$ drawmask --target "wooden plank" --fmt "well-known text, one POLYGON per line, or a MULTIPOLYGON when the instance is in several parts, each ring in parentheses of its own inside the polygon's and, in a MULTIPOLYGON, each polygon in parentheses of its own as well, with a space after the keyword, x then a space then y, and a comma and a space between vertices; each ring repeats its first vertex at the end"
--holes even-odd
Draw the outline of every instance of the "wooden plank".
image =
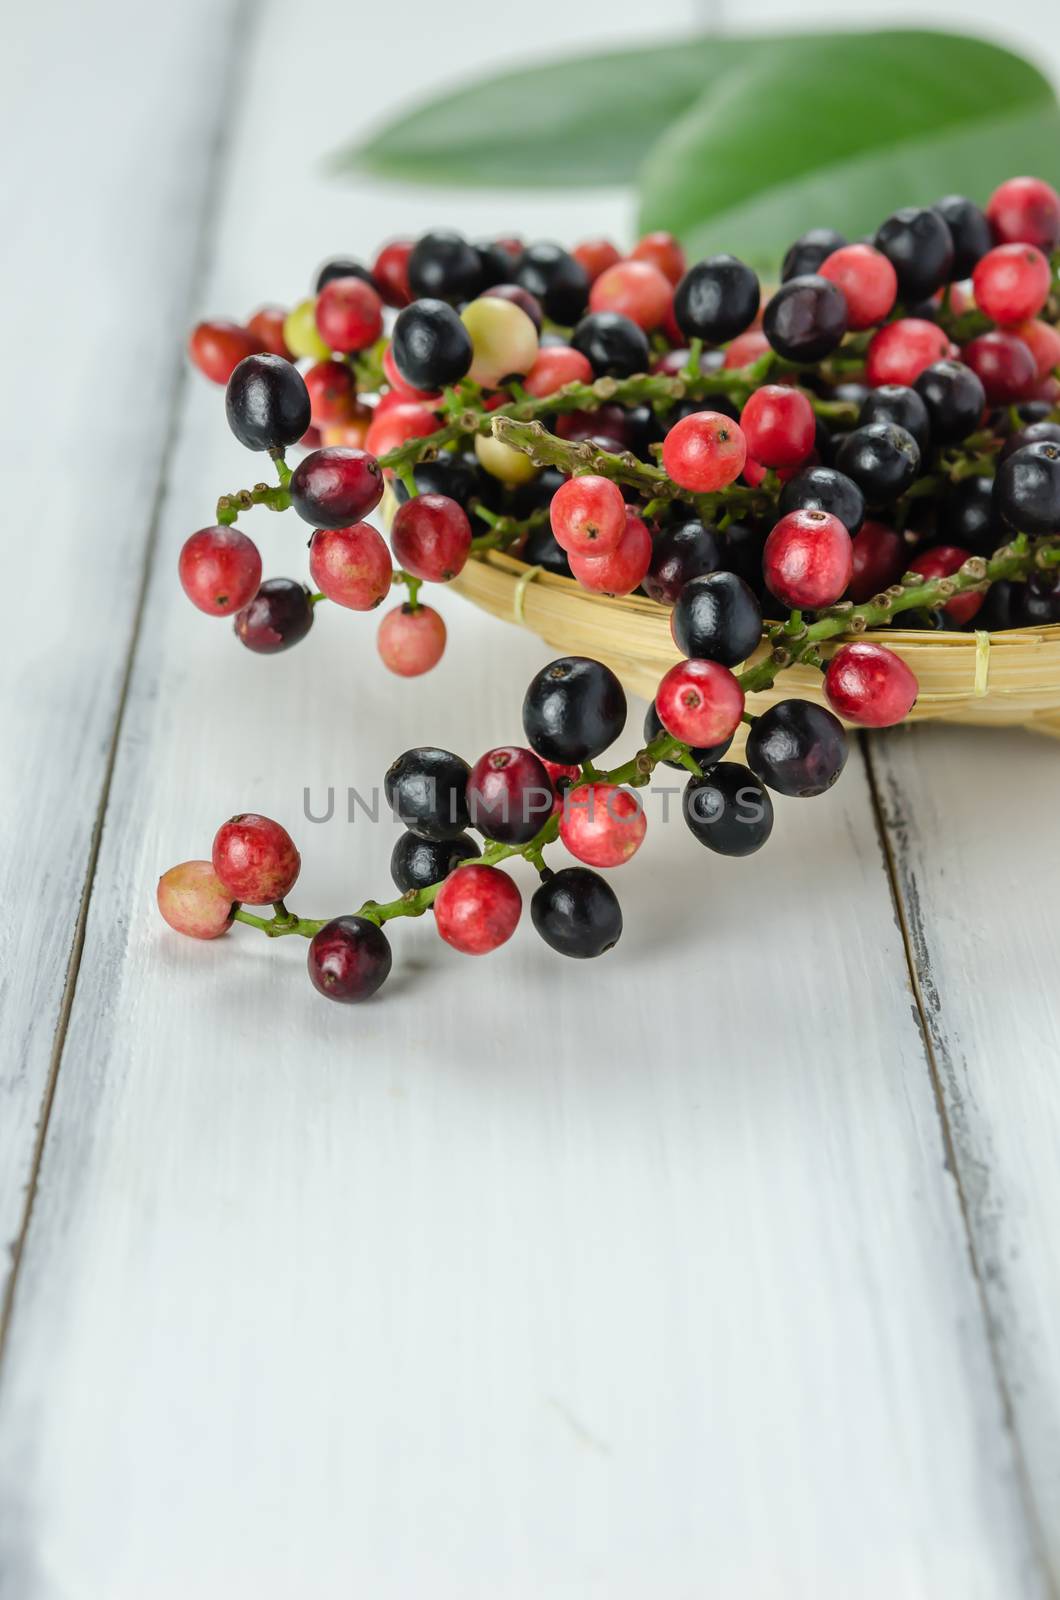
POLYGON ((983 733, 957 728, 902 731, 872 744, 872 760, 886 834, 902 899, 906 933, 977 1272, 990 1313, 991 1334, 1055 1579, 1060 1584, 1060 1383, 1055 1359, 1060 1342, 1060 1252, 1055 1225, 1060 1199, 1060 1026, 1055 997, 1060 951, 1060 866, 1054 846, 1058 747, 1050 740, 1018 730, 983 733))
POLYGON ((5 692, 0 705, 0 816, 6 847, 0 857, 0 1038, 0 1308, 20 1231, 53 1068, 53 1042, 63 1013, 68 967, 76 968, 81 933, 79 908, 94 861, 101 794, 108 779, 113 736, 142 590, 144 566, 182 361, 175 333, 186 320, 201 241, 204 197, 216 141, 229 6, 185 5, 160 14, 125 0, 90 7, 26 8, 6 37, 0 128, 5 247, 0 259, 6 381, 0 387, 0 434, 8 443, 4 496, 8 548, 4 613, 5 692), (192 73, 200 80, 196 99, 189 100, 185 84, 192 73))

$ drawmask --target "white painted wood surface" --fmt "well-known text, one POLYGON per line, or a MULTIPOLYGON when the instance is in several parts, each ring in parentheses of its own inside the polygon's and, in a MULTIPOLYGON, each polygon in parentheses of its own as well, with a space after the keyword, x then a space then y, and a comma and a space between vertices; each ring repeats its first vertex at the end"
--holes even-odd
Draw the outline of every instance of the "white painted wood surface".
MULTIPOLYGON (((221 817, 254 806, 289 823, 306 860, 293 903, 320 915, 386 890, 391 828, 304 821, 301 792, 377 781, 396 750, 429 739, 468 753, 518 735, 518 701, 543 647, 443 595, 451 652, 430 679, 398 686, 375 663, 372 619, 324 614, 303 647, 271 662, 251 657, 182 600, 172 571, 178 547, 221 490, 255 478, 257 464, 226 435, 218 392, 195 382, 183 396, 74 995, 0 1373, 0 1595, 5 1600, 335 1597, 740 1597, 1004 1600, 1055 1595, 1057 1340, 1055 1014, 1049 989, 1057 947, 1051 860, 1021 847, 1046 831, 1054 746, 926 731, 878 749, 872 770, 888 816, 915 814, 917 830, 890 829, 898 880, 922 905, 921 991, 929 962, 940 999, 929 1042, 958 1065, 933 1072, 924 1044, 862 754, 829 798, 781 806, 772 848, 744 864, 707 858, 656 800, 646 849, 618 884, 627 917, 622 946, 589 972, 554 959, 527 926, 489 962, 471 965, 442 948, 427 923, 397 929, 395 977, 378 1003, 351 1013, 321 1003, 306 985, 302 942, 270 943, 241 928, 219 946, 191 946, 158 926, 152 888, 163 866, 206 850, 221 817), (993 804, 985 821, 974 800, 987 766, 993 804), (1012 814, 1011 793, 1025 790, 1033 825, 1012 814)), ((393 47, 381 30, 374 57, 352 8, 323 0, 308 20, 272 5, 247 37, 213 251, 199 309, 234 312, 299 293, 319 258, 434 221, 567 235, 625 226, 620 198, 424 195, 326 182, 318 158, 388 103, 393 47), (305 117, 298 93, 271 115, 277 77, 304 86, 355 36, 372 67, 305 117)), ((11 1194, 31 1167, 39 1087, 20 1081, 19 1122, 2 1123, 11 1194)), ((261 514, 255 522, 271 572, 303 571, 301 525, 261 514)), ((443 29, 427 61, 402 53, 402 85, 458 70, 467 37, 443 29)), ((152 349, 174 350, 183 330, 179 285, 166 305, 139 306, 152 349)), ((58 794, 55 732, 7 721, 58 794)), ((169 55, 194 90, 202 138, 220 108, 173 36, 169 55)), ((47 682, 71 729, 103 698, 47 682)), ((596 7, 569 18, 550 5, 542 28, 600 35, 596 7)), ((170 234, 137 209, 146 249, 174 253, 170 234)), ((102 435, 95 450, 113 463, 126 440, 102 435)), ((81 781, 98 800, 105 762, 81 781)), ((113 720, 122 657, 109 666, 113 720)))

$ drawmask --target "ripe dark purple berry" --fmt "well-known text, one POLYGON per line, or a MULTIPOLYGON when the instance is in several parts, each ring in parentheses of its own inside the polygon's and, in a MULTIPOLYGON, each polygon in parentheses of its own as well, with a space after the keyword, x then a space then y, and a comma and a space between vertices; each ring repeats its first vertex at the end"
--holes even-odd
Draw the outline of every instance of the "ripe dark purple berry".
POLYGON ((786 282, 793 278, 815 274, 826 259, 837 250, 845 247, 848 241, 843 235, 830 228, 817 228, 809 230, 792 243, 784 257, 781 270, 781 282, 786 282))
POLYGON ((926 368, 916 380, 915 389, 925 403, 930 420, 931 432, 934 443, 942 445, 956 443, 966 438, 979 424, 986 406, 985 390, 979 377, 960 361, 945 359, 926 368))
POLYGON ((755 319, 760 303, 760 288, 757 276, 749 266, 732 255, 719 254, 696 263, 681 278, 674 295, 673 318, 686 338, 698 338, 713 344, 726 342, 745 331, 755 319))
POLYGON ((355 1003, 367 999, 377 991, 390 973, 392 962, 391 948, 385 934, 377 924, 360 915, 347 915, 334 919, 319 930, 310 943, 308 954, 308 972, 314 987, 327 998, 344 1003, 355 1003))
POLYGON ((579 656, 559 658, 542 669, 529 684, 523 704, 523 725, 529 744, 540 757, 561 764, 581 763, 602 753, 619 737, 625 724, 628 703, 618 677, 602 663, 579 656))
POLYGON ((696 520, 689 520, 664 529, 654 538, 651 564, 643 583, 644 590, 652 599, 662 604, 673 605, 684 587, 691 579, 716 571, 722 564, 722 538, 714 527, 696 520))
POLYGON ((350 526, 361 521, 375 508, 382 496, 384 487, 383 474, 376 457, 360 449, 330 447, 312 452, 299 463, 291 477, 288 490, 293 507, 303 519, 315 527, 333 529, 350 526))
POLYGON ((432 747, 416 747, 400 755, 387 771, 384 782, 385 797, 393 813, 412 832, 428 840, 454 839, 462 836, 470 825, 466 791, 471 769, 465 761, 451 752, 432 747))
POLYGON ((835 459, 837 469, 853 480, 861 490, 869 507, 888 506, 911 485, 917 474, 920 464, 920 452, 913 437, 906 429, 891 423, 873 423, 859 427, 844 437, 837 449, 835 459))
POLYGON ((234 617, 234 629, 241 642, 254 653, 273 654, 288 649, 305 637, 313 623, 314 609, 305 586, 292 579, 272 578, 263 583, 252 601, 234 617))
POLYGON ((951 278, 955 255, 953 237, 943 216, 933 208, 905 207, 895 212, 881 225, 875 237, 875 247, 890 260, 897 273, 900 299, 910 307, 926 299, 951 278))
POLYGON ((643 330, 627 317, 615 312, 601 311, 591 313, 580 320, 571 335, 571 346, 589 361, 595 377, 624 378, 648 371, 650 353, 648 339, 643 330))
POLYGON ((260 451, 281 451, 299 440, 310 426, 311 406, 309 394, 301 374, 291 362, 273 354, 259 354, 245 357, 233 371, 226 388, 226 414, 231 430, 239 441, 249 449, 260 451))
POLYGON ((993 246, 994 242, 989 222, 983 210, 968 199, 959 195, 947 195, 931 206, 947 223, 955 252, 949 275, 954 282, 970 277, 976 264, 993 246))
POLYGON ((847 330, 848 319, 846 303, 842 292, 834 283, 817 275, 810 274, 793 278, 781 285, 766 306, 763 321, 763 330, 770 345, 782 358, 801 363, 816 362, 828 355, 837 347, 847 330))
POLYGON ((864 496, 856 483, 842 472, 828 466, 812 466, 803 470, 783 486, 778 504, 782 516, 797 510, 823 511, 837 517, 852 536, 861 528, 865 513, 864 496))
POLYGON ((671 623, 674 640, 683 653, 691 658, 714 661, 731 668, 745 661, 759 644, 763 629, 761 608, 754 594, 746 582, 731 571, 717 571, 693 579, 684 586, 674 606, 671 623))
POLYGON ((858 417, 858 427, 874 423, 893 423, 903 428, 913 436, 923 457, 931 445, 931 423, 928 408, 918 388, 900 384, 883 384, 869 391, 861 405, 858 417))
POLYGON ((483 264, 474 247, 460 234, 450 230, 436 230, 422 236, 414 245, 408 260, 407 275, 412 294, 418 299, 429 297, 452 303, 472 300, 484 286, 483 264))
POLYGON ((620 904, 611 886, 597 873, 586 867, 578 866, 550 872, 535 892, 531 901, 531 917, 536 930, 548 945, 562 955, 577 959, 595 958, 613 947, 621 936, 623 923, 620 904))
POLYGON ((1023 447, 1000 464, 995 481, 996 504, 1002 517, 1014 531, 1037 535, 1060 531, 1060 446, 1045 440, 1023 447))
POLYGON ((778 703, 756 718, 747 740, 746 753, 748 763, 756 775, 775 792, 796 797, 812 797, 823 793, 837 781, 845 765, 848 753, 847 739, 841 723, 831 712, 813 703, 799 699, 788 699, 778 703))
POLYGON ((539 757, 528 749, 511 746, 487 751, 472 768, 467 787, 467 802, 471 825, 489 839, 504 844, 518 845, 528 843, 538 833, 553 810, 554 793, 550 777, 539 757))
POLYGON ((417 390, 432 393, 461 380, 469 371, 473 357, 472 341, 464 323, 451 305, 438 298, 420 299, 399 312, 393 328, 391 347, 394 362, 402 378, 417 390))
POLYGON ((590 284, 589 276, 582 264, 559 245, 547 240, 529 245, 518 259, 512 276, 515 283, 532 294, 541 306, 546 316, 562 327, 571 327, 583 314, 588 303, 590 284))
POLYGON ((696 840, 720 854, 735 857, 747 856, 758 850, 768 839, 772 830, 774 817, 772 802, 763 785, 743 763, 721 761, 706 770, 702 778, 691 777, 683 795, 682 806, 685 821, 696 840))
POLYGON ((426 840, 408 830, 398 838, 391 855, 390 868, 392 879, 402 894, 428 887, 442 880, 463 861, 478 857, 481 853, 476 843, 466 834, 443 840, 426 840))

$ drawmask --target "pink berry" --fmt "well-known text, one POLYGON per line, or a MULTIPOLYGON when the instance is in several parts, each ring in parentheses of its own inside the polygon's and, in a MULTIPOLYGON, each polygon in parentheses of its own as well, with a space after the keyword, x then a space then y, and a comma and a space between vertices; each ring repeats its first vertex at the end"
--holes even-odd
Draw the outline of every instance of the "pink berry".
POLYGON ((719 490, 734 482, 742 470, 747 453, 747 446, 740 426, 728 417, 709 411, 694 413, 678 421, 667 434, 663 444, 662 460, 665 471, 676 484, 689 491, 705 493, 719 490))
POLYGON ((811 402, 799 389, 780 385, 765 385, 751 394, 741 413, 740 425, 745 437, 748 455, 764 468, 782 468, 802 464, 814 449, 816 421, 811 402))
POLYGON ((348 915, 334 919, 319 930, 310 943, 307 960, 309 977, 315 988, 328 999, 344 1003, 357 1003, 367 999, 379 989, 391 970, 392 956, 389 943, 382 929, 367 917, 348 915))
POLYGON ((597 556, 616 550, 626 528, 626 507, 620 490, 613 481, 594 475, 571 478, 556 491, 550 505, 551 527, 557 543, 567 552, 597 556))
POLYGON ((474 765, 467 783, 467 802, 471 825, 489 839, 505 844, 524 844, 533 839, 552 812, 554 795, 551 779, 541 759, 528 749, 521 747, 501 747, 487 752, 474 765))
POLYGON ((825 674, 825 692, 832 709, 848 721, 871 727, 887 727, 900 723, 908 715, 916 700, 919 686, 915 675, 899 656, 884 646, 861 640, 840 647, 830 661, 825 674))
POLYGON ((1038 380, 1048 380, 1060 364, 1060 330, 1049 324, 1036 318, 1018 323, 1006 330, 1021 340, 1030 349, 1036 363, 1038 380))
POLYGON ((910 387, 927 367, 949 356, 950 341, 944 330, 933 323, 917 318, 902 318, 879 329, 870 342, 866 358, 866 377, 871 387, 893 384, 910 387))
POLYGON ((695 748, 706 748, 723 743, 733 735, 743 715, 745 700, 744 691, 731 670, 717 662, 705 658, 680 661, 664 675, 658 686, 655 703, 656 712, 665 729, 674 737, 695 748))
POLYGON ((883 591, 900 577, 905 569, 904 544, 896 529, 867 519, 852 540, 852 572, 845 596, 856 604, 864 603, 883 591))
POLYGON ((538 398, 555 393, 560 388, 569 383, 592 383, 594 374, 588 359, 581 353, 568 346, 546 346, 540 349, 533 365, 523 381, 523 388, 530 395, 538 398))
POLYGON ((316 527, 337 528, 349 526, 367 516, 381 500, 384 488, 383 474, 374 453, 359 449, 330 447, 317 450, 305 457, 293 471, 288 487, 291 503, 301 518, 316 527))
POLYGON ((673 297, 673 286, 660 270, 648 262, 639 260, 626 260, 606 269, 593 283, 590 291, 589 304, 591 313, 610 312, 625 316, 647 332, 654 331, 664 321, 673 297))
POLYGON ((565 792, 559 828, 560 838, 570 853, 587 865, 599 867, 618 867, 631 859, 642 843, 646 832, 646 819, 641 801, 633 792, 608 783, 581 783, 565 792))
POLYGON ((760 328, 751 328, 733 339, 727 347, 724 360, 724 368, 730 370, 739 369, 752 364, 771 349, 767 337, 760 328))
POLYGON ((770 593, 790 608, 818 608, 835 603, 849 586, 853 567, 851 535, 837 516, 820 510, 796 510, 781 518, 767 538, 763 553, 763 574, 770 593))
POLYGON ((259 341, 249 330, 232 321, 221 319, 200 322, 191 332, 188 342, 189 357, 201 373, 215 383, 225 385, 240 362, 246 357, 259 352, 259 341))
POLYGON ((267 904, 283 900, 294 885, 300 871, 300 856, 290 836, 278 822, 257 814, 239 814, 223 824, 215 836, 212 852, 213 869, 224 888, 234 900, 254 904, 267 904))
POLYGON ((686 257, 682 246, 673 234, 662 230, 642 236, 630 253, 632 260, 648 262, 657 268, 675 288, 687 269, 686 257))
POLYGON ((262 566, 260 554, 252 540, 234 526, 212 526, 200 530, 189 537, 181 550, 178 566, 179 579, 186 595, 198 609, 212 616, 229 616, 241 610, 254 598, 261 582, 262 566))
POLYGON ((439 494, 421 494, 410 498, 398 508, 391 527, 391 544, 399 565, 413 576, 432 582, 445 582, 456 576, 466 563, 472 540, 471 524, 462 507, 450 497, 439 494))
POLYGON ((1001 324, 1009 324, 1035 317, 1042 310, 1050 294, 1052 276, 1049 262, 1043 253, 1033 245, 1009 243, 997 246, 980 259, 973 271, 973 287, 976 303, 986 316, 1001 324))
POLYGON ((382 302, 377 291, 358 277, 332 279, 325 284, 317 299, 315 313, 317 329, 329 349, 343 353, 354 353, 366 349, 378 339, 382 331, 382 302))
POLYGON ((653 549, 652 537, 644 522, 626 507, 624 530, 616 549, 598 556, 587 556, 571 551, 568 558, 573 576, 585 589, 614 596, 630 594, 641 584, 650 567, 653 549))
POLYGON ((1060 242, 1060 196, 1050 184, 1038 178, 1022 176, 1006 180, 995 190, 986 207, 986 214, 998 243, 1023 243, 1033 245, 1044 251, 1052 251, 1060 242))
POLYGON ((851 330, 863 330, 883 321, 896 303, 898 287, 896 271, 890 260, 878 250, 866 244, 851 244, 834 251, 819 267, 819 275, 836 284, 842 291, 848 308, 848 325, 851 330))
POLYGON ((368 523, 357 523, 342 529, 317 529, 310 542, 310 572, 316 587, 330 600, 350 609, 365 611, 375 608, 385 598, 391 587, 393 568, 389 549, 378 531, 368 523))
MULTIPOLYGON (((910 562, 909 569, 930 580, 951 576, 957 572, 969 558, 970 553, 961 547, 940 545, 923 552, 910 562)), ((983 593, 969 592, 958 595, 944 605, 943 610, 946 616, 959 626, 971 621, 983 604, 985 597, 983 593)))
POLYGON ((422 401, 400 400, 384 408, 377 404, 365 441, 365 448, 378 457, 385 455, 413 438, 425 437, 436 431, 439 425, 436 415, 422 401))
POLYGON ((189 937, 206 940, 216 938, 225 933, 232 923, 235 908, 232 896, 220 881, 210 861, 194 860, 172 867, 161 876, 157 888, 157 901, 160 914, 171 928, 189 937))
POLYGON ((1023 341, 1010 332, 998 329, 980 335, 962 348, 960 359, 976 373, 983 385, 987 400, 994 405, 1009 404, 1029 396, 1038 380, 1037 365, 1034 355, 1023 341))
POLYGON ((620 253, 611 241, 604 238, 594 238, 582 242, 575 247, 572 253, 575 259, 582 265, 589 277, 590 282, 594 282, 602 273, 621 260, 620 253))
POLYGON ((391 672, 403 677, 415 677, 430 671, 442 657, 446 643, 446 629, 443 619, 433 608, 419 603, 414 609, 407 603, 388 611, 381 621, 377 637, 377 649, 384 664, 391 672))
POLYGON ((471 864, 458 868, 445 880, 434 902, 436 926, 441 937, 456 950, 469 955, 487 954, 504 943, 513 935, 521 914, 522 898, 518 887, 506 873, 487 865, 471 864))
POLYGON ((287 345, 283 330, 288 313, 286 308, 275 305, 267 305, 260 308, 247 319, 246 328, 253 337, 258 351, 277 355, 288 360, 292 360, 292 353, 287 345))
POLYGON ((303 375, 309 395, 313 425, 319 428, 348 423, 354 420, 360 409, 354 374, 349 366, 340 361, 330 360, 314 364, 303 375))

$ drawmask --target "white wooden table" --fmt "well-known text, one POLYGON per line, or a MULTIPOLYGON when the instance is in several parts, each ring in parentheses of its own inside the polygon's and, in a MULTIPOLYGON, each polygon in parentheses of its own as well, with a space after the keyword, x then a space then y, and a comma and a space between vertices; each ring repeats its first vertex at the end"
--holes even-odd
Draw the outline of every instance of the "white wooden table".
MULTIPOLYGON (((403 686, 377 666, 370 620, 323 614, 306 644, 274 661, 252 657, 183 601, 173 571, 180 543, 256 466, 226 432, 218 392, 183 374, 181 337, 192 316, 298 297, 322 257, 436 222, 566 236, 630 226, 622 197, 417 194, 330 182, 319 158, 399 95, 467 66, 477 27, 483 57, 519 55, 521 38, 490 42, 485 5, 425 44, 426 7, 371 19, 337 0, 250 15, 226 1, 70 3, 27 9, 8 41, 3 104, 5 563, 0 982, 0 1238, 6 1244, 0 1406, 0 1595, 5 1600, 254 1600, 728 1597, 1020 1600, 1060 1589, 1060 1037, 1056 747, 1019 733, 901 732, 856 748, 842 785, 820 802, 781 804, 772 847, 744 864, 712 858, 656 814, 644 853, 620 882, 627 927, 620 949, 590 971, 552 956, 529 928, 480 966, 447 953, 426 923, 396 930, 396 976, 379 1002, 354 1012, 321 1003, 306 984, 302 941, 267 942, 246 929, 204 947, 167 933, 152 903, 159 870, 207 850, 220 819, 256 807, 289 823, 306 861, 294 902, 313 914, 338 913, 387 888, 390 828, 304 821, 302 789, 371 785, 398 750, 429 740, 468 754, 518 736, 520 695, 547 649, 443 595, 452 645, 435 675, 403 686)), ((259 514, 267 571, 303 573, 300 525, 259 514)), ((541 38, 600 38, 603 10, 539 4, 541 38)), ((631 5, 608 36, 640 25, 631 5)))

